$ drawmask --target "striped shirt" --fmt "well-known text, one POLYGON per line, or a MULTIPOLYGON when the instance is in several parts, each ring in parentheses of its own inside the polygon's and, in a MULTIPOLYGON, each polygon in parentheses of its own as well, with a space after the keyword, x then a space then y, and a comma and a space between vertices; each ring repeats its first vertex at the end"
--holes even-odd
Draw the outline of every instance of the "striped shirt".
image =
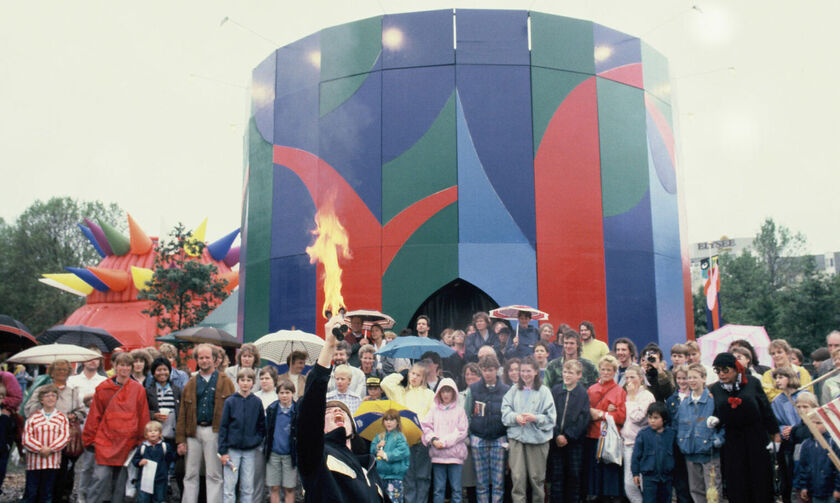
POLYGON ((175 402, 174 393, 169 382, 163 388, 157 381, 155 384, 158 403, 158 409, 168 409, 173 412, 175 408, 175 402))
POLYGON ((23 445, 27 452, 26 470, 59 469, 61 462, 61 451, 69 441, 69 422, 64 414, 56 410, 48 416, 44 414, 43 410, 39 410, 30 416, 26 421, 22 439, 23 445), (43 446, 49 447, 53 451, 49 456, 43 457, 38 453, 43 446))

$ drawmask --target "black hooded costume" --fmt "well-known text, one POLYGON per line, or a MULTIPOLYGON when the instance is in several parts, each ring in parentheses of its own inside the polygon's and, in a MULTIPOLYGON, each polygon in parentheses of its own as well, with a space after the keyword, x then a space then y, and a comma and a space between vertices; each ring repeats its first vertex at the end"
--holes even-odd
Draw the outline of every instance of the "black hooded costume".
POLYGON ((305 393, 298 403, 297 444, 297 464, 305 494, 305 502, 351 502, 355 503, 380 502, 390 502, 384 484, 375 468, 375 458, 369 454, 355 455, 347 448, 344 428, 338 428, 325 434, 326 393, 331 370, 316 364, 307 377, 305 393))

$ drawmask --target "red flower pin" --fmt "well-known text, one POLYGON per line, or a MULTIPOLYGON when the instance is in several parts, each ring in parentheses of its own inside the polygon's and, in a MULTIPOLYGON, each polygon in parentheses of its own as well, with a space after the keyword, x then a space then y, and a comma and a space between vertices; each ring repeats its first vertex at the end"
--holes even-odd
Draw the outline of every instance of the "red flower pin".
POLYGON ((741 403, 742 401, 740 398, 736 397, 731 397, 727 399, 732 409, 736 409, 741 403))

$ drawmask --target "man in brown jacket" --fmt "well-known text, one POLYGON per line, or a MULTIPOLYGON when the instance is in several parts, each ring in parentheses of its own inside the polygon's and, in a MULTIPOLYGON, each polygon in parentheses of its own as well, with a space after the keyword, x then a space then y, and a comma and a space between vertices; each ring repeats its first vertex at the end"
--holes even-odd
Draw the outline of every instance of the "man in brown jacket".
POLYGON ((182 503, 197 503, 199 489, 199 473, 203 456, 205 468, 207 502, 222 502, 223 488, 222 466, 217 454, 219 428, 225 399, 235 392, 234 383, 223 373, 218 372, 213 365, 213 347, 207 344, 200 344, 195 349, 194 354, 199 370, 197 374, 191 377, 183 389, 181 406, 176 425, 176 434, 177 450, 179 455, 186 454, 185 467, 184 487, 182 503))

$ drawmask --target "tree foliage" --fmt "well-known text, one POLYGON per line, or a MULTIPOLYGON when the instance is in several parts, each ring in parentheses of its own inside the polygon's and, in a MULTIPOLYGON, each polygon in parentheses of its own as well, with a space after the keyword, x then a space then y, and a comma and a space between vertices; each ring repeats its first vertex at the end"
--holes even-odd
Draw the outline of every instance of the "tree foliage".
MULTIPOLYGON (((817 270, 813 257, 802 255, 807 239, 800 233, 796 233, 768 218, 763 222, 754 242, 753 253, 745 251, 738 255, 725 254, 718 257, 721 276, 720 302, 724 323, 764 326, 771 338, 783 338, 807 354, 825 344, 825 334, 840 327, 840 277, 828 276, 817 270)), ((706 332, 705 321, 705 297, 701 286, 694 298, 696 332, 698 336, 706 332)))
POLYGON ((158 317, 158 328, 175 331, 193 326, 199 323, 228 296, 225 290, 228 281, 216 277, 217 269, 215 265, 202 263, 184 250, 200 257, 206 245, 192 238, 192 233, 180 223, 170 233, 170 239, 157 245, 157 252, 152 280, 148 284, 149 288, 138 295, 140 299, 152 301, 152 307, 142 312, 151 316, 158 317))
POLYGON ((61 273, 66 266, 81 267, 98 264, 101 258, 76 225, 86 218, 99 219, 123 230, 126 225, 121 209, 115 204, 81 201, 67 197, 56 197, 46 201, 36 201, 21 214, 13 225, 0 220, 0 311, 25 323, 36 335, 53 325, 58 324, 84 303, 83 299, 37 282, 43 273, 61 273))

